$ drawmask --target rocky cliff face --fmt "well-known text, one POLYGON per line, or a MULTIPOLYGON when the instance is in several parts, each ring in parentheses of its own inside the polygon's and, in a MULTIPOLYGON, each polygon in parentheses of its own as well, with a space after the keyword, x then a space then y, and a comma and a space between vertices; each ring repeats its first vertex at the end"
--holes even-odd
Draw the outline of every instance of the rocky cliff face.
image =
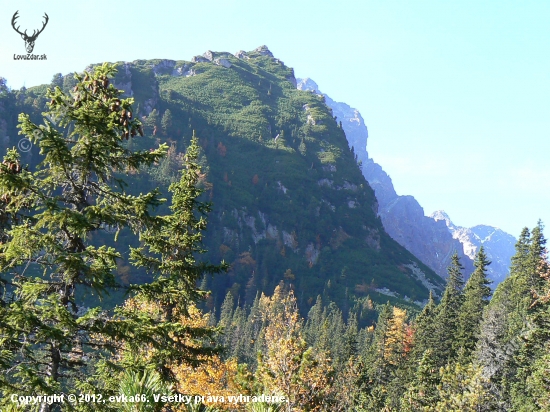
POLYGON ((471 228, 466 228, 454 225, 447 214, 443 211, 436 211, 429 216, 436 221, 446 222, 444 223, 454 238, 460 241, 463 246, 464 253, 473 260, 480 246, 483 246, 490 261, 492 262, 488 269, 489 278, 493 281, 493 287, 505 279, 507 276, 512 257, 515 253, 515 247, 516 239, 511 235, 495 227, 484 225, 478 225, 471 228))
POLYGON ((465 273, 469 274, 473 269, 473 264, 471 258, 463 252, 463 246, 458 239, 453 238, 446 225, 426 216, 422 207, 413 196, 400 196, 395 192, 392 181, 383 168, 371 159, 367 159, 362 168, 363 174, 375 192, 379 203, 379 215, 386 230, 390 236, 425 263, 430 268, 443 277, 447 277, 447 268, 455 251, 458 253, 465 268, 465 273))
MULTIPOLYGON (((426 216, 423 209, 413 196, 401 196, 396 193, 391 179, 381 166, 368 156, 367 147, 368 131, 360 112, 344 103, 334 101, 329 96, 324 95, 325 101, 342 125, 349 143, 362 165, 363 174, 375 192, 379 204, 378 213, 388 234, 442 277, 446 277, 451 256, 455 251, 459 254, 467 275, 473 271, 473 260, 479 247, 482 243, 492 263, 489 270, 489 275, 495 286, 507 276, 511 257, 514 253, 515 238, 499 229, 483 225, 467 228, 455 226, 444 212, 436 212, 430 216, 426 216)), ((297 88, 318 94, 322 94, 313 79, 298 79, 297 88)))

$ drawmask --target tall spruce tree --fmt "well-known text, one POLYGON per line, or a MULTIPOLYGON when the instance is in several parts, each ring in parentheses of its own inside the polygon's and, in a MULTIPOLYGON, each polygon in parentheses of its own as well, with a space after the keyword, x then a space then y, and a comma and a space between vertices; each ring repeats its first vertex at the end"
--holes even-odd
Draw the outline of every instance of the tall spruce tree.
POLYGON ((170 185, 169 190, 172 194, 170 211, 167 215, 157 216, 154 225, 144 228, 140 233, 141 246, 137 248, 130 248, 130 259, 135 266, 144 268, 154 276, 154 280, 149 283, 134 286, 130 289, 135 295, 135 300, 148 304, 153 304, 158 308, 158 312, 146 320, 138 307, 122 307, 118 312, 126 325, 127 333, 131 338, 126 341, 127 364, 136 366, 142 361, 142 367, 155 368, 167 379, 174 378, 169 365, 179 364, 183 362, 195 365, 206 355, 211 355, 215 353, 213 336, 214 330, 210 327, 186 325, 179 320, 190 317, 187 309, 190 303, 204 296, 207 292, 199 290, 197 286, 201 278, 206 274, 217 274, 227 269, 227 264, 216 265, 198 260, 198 256, 206 252, 202 245, 202 241, 206 227, 206 215, 211 209, 211 205, 198 199, 204 190, 199 187, 200 167, 198 163, 199 153, 198 139, 194 135, 184 157, 184 168, 179 181, 170 185), (143 352, 143 344, 154 339, 153 350, 143 352), (204 345, 199 344, 202 338, 204 345))
POLYGON ((525 360, 525 373, 522 374, 525 379, 525 392, 528 392, 535 406, 541 410, 550 410, 550 377, 548 372, 550 369, 550 264, 547 253, 545 251, 539 263, 540 268, 539 272, 541 280, 541 290, 536 292, 534 301, 531 307, 530 319, 533 326, 533 330, 526 340, 526 344, 521 355, 523 355, 525 360))
MULTIPOLYGON (((122 181, 114 173, 153 164, 165 155, 165 146, 153 151, 131 153, 124 148, 123 141, 141 131, 141 124, 132 117, 131 99, 120 99, 121 92, 108 83, 115 70, 113 66, 105 64, 79 78, 71 95, 65 95, 58 86, 46 94, 51 100, 42 125, 34 124, 28 115, 21 114, 19 118, 21 132, 40 148, 43 160, 35 173, 23 168, 15 151, 10 151, 0 167, 0 189, 3 207, 10 218, 11 226, 6 232, 7 238, 0 246, 1 273, 9 295, 0 332, 2 349, 8 349, 11 353, 2 368, 1 398, 8 399, 11 393, 40 394, 59 393, 67 389, 67 384, 87 380, 85 353, 88 359, 94 359, 88 351, 104 347, 104 341, 119 335, 121 331, 110 320, 110 316, 100 308, 84 310, 77 296, 77 290, 86 289, 100 296, 115 284, 113 273, 121 254, 112 247, 96 246, 93 242, 95 234, 104 233, 107 227, 128 228, 136 232, 155 223, 148 212, 162 202, 158 190, 135 197, 126 193, 122 181)), ((41 411, 49 411, 51 406, 43 403, 41 411)))
POLYGON ((405 412, 412 412, 430 410, 439 400, 439 394, 437 386, 440 382, 440 377, 438 371, 438 366, 431 350, 429 349, 423 353, 413 377, 412 381, 403 397, 401 399, 401 409, 405 412))
POLYGON ((537 383, 536 377, 540 372, 547 373, 545 369, 548 359, 549 349, 548 344, 550 337, 550 322, 548 318, 550 311, 548 307, 548 278, 550 274, 549 264, 546 257, 546 251, 544 247, 546 243, 543 233, 543 225, 540 219, 536 226, 531 232, 531 242, 528 249, 527 268, 525 279, 530 291, 530 303, 526 313, 527 324, 521 337, 522 343, 514 359, 515 375, 514 380, 510 383, 512 404, 516 410, 546 410, 540 407, 546 402, 538 402, 537 392, 540 397, 540 379, 537 383))
POLYGON ((491 294, 490 281, 487 276, 487 266, 491 263, 487 258, 483 246, 481 246, 475 258, 474 263, 475 269, 466 284, 464 291, 464 302, 460 310, 458 336, 459 344, 465 357, 464 361, 467 361, 475 348, 480 334, 481 322, 484 309, 489 302, 491 294))
POLYGON ((435 348, 435 334, 434 323, 437 313, 437 306, 434 301, 433 296, 433 292, 430 290, 428 302, 424 307, 421 313, 416 318, 414 322, 414 343, 410 359, 416 366, 416 362, 422 358, 425 351, 429 349, 432 350, 435 348))
MULTIPOLYGON (((541 275, 541 272, 544 272, 546 244, 546 239, 543 234, 544 226, 541 220, 539 220, 531 232, 531 242, 529 247, 527 263, 528 267, 528 283, 532 296, 535 295, 540 294, 542 289, 545 287, 545 283, 544 279, 541 275)), ((532 302, 531 300, 530 305, 531 307, 532 302)))
POLYGON ((464 284, 463 275, 463 267, 461 264, 457 253, 455 252, 451 260, 451 264, 448 269, 449 276, 447 280, 447 285, 440 303, 437 308, 437 314, 434 320, 434 336, 435 336, 433 353, 439 365, 442 366, 456 358, 460 347, 457 338, 457 333, 459 329, 459 317, 464 298, 463 291, 464 284))
POLYGON ((377 323, 374 332, 373 340, 365 356, 364 363, 366 366, 364 371, 365 391, 362 397, 361 405, 363 410, 382 410, 385 404, 389 385, 391 381, 394 368, 385 357, 386 349, 388 342, 388 334, 393 316, 393 308, 389 302, 381 307, 377 323))
POLYGON ((161 122, 162 129, 164 134, 168 134, 172 126, 173 121, 171 112, 168 108, 164 113, 162 117, 161 122))

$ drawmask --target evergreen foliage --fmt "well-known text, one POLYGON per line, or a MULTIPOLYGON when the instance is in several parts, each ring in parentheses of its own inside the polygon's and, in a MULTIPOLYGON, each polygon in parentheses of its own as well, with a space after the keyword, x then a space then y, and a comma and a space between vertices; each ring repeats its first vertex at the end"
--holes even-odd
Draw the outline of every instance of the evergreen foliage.
POLYGON ((420 360, 423 357, 426 350, 432 350, 436 347, 435 320, 437 313, 437 306, 433 298, 433 294, 430 292, 428 303, 424 307, 422 311, 415 320, 415 331, 414 346, 412 352, 412 358, 416 361, 420 360))
POLYGON ((0 185, 4 210, 8 217, 9 227, 0 250, 3 283, 8 286, 3 303, 6 309, 1 336, 8 339, 11 354, 3 373, 6 385, 3 390, 5 398, 12 393, 59 393, 70 382, 76 383, 88 380, 84 355, 90 350, 103 349, 104 340, 124 335, 111 316, 99 308, 88 309, 81 306, 76 292, 83 287, 100 296, 115 284, 113 273, 120 252, 111 247, 95 246, 91 241, 95 233, 105 230, 105 226, 126 227, 138 231, 141 227, 153 224, 148 211, 162 202, 156 191, 135 197, 123 191, 122 180, 115 175, 114 170, 125 170, 151 164, 161 158, 166 150, 162 147, 152 152, 129 152, 122 145, 123 138, 139 133, 140 123, 132 118, 131 99, 120 100, 118 91, 108 82, 115 70, 111 65, 97 67, 93 74, 78 78, 79 82, 70 96, 57 88, 48 92, 50 103, 42 125, 34 124, 28 115, 20 115, 20 131, 39 147, 44 158, 37 171, 33 173, 22 167, 16 150, 9 151, 0 167, 0 185), (50 119, 55 119, 61 129, 73 125, 70 133, 56 127, 50 119))
MULTIPOLYGON (((212 336, 213 330, 205 328, 191 328, 171 319, 174 314, 186 315, 188 305, 200 295, 196 289, 196 282, 203 273, 213 273, 225 269, 205 263, 195 263, 194 255, 203 251, 200 246, 208 206, 196 200, 202 191, 196 187, 199 174, 196 139, 191 142, 181 181, 171 186, 173 192, 171 214, 164 216, 152 213, 164 202, 158 190, 135 196, 127 193, 122 175, 157 162, 166 154, 166 145, 154 150, 132 151, 125 148, 124 140, 141 133, 141 124, 132 116, 131 99, 121 99, 119 91, 111 85, 109 79, 115 72, 114 66, 105 64, 82 76, 70 94, 66 94, 58 87, 48 91, 49 111, 44 114, 43 124, 36 124, 25 114, 20 115, 20 131, 39 147, 43 160, 34 173, 23 167, 17 150, 9 150, 0 167, 0 185, 3 219, 0 253, 2 295, 0 330, 0 399, 7 407, 11 394, 39 395, 62 393, 74 388, 91 393, 115 393, 118 386, 115 378, 122 366, 143 374, 146 368, 165 371, 167 363, 196 362, 199 354, 213 352, 203 345, 190 347, 185 340, 212 336), (104 296, 116 285, 114 273, 124 251, 103 245, 97 246, 99 237, 110 233, 116 243, 119 232, 126 229, 141 234, 143 246, 131 251, 136 264, 156 273, 154 282, 134 287, 134 303, 109 312, 100 306, 91 308, 83 306, 83 297, 88 294, 104 296), (158 305, 156 311, 144 310, 141 303, 154 301, 158 305), (118 364, 111 361, 122 355, 124 359, 118 364), (124 363, 130 353, 133 362, 124 363)), ((41 411, 48 411, 56 406, 41 403, 41 411)))
POLYGON ((463 268, 456 253, 451 257, 451 264, 448 269, 449 276, 447 280, 447 285, 440 303, 437 308, 437 313, 434 320, 434 328, 435 334, 433 354, 437 361, 439 366, 443 366, 447 363, 457 358, 460 346, 458 338, 459 328, 459 318, 464 300, 463 288, 464 286, 463 274, 462 272, 463 268))
POLYGON ((459 314, 459 327, 457 336, 460 347, 463 348, 463 353, 472 353, 476 346, 480 333, 482 316, 485 308, 489 301, 491 294, 490 281, 487 276, 487 267, 490 263, 487 258, 482 245, 476 255, 474 262, 475 269, 466 284, 464 291, 464 301, 459 314))
POLYGON ((440 378, 436 361, 430 349, 426 349, 423 353, 413 378, 405 394, 401 400, 401 407, 403 411, 420 411, 427 410, 428 408, 437 404, 440 398, 437 388, 440 382, 440 378))

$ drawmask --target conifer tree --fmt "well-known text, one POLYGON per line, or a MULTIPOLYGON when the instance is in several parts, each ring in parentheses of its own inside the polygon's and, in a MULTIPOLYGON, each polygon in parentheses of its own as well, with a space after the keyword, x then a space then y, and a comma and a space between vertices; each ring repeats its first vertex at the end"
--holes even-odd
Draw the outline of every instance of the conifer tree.
POLYGON ((463 269, 456 251, 451 260, 451 264, 448 269, 449 276, 447 280, 447 285, 440 303, 437 309, 437 314, 434 321, 435 335, 434 345, 435 343, 434 355, 438 362, 439 366, 443 366, 450 361, 456 358, 459 348, 459 344, 456 338, 459 325, 459 316, 463 301, 463 291, 464 283, 462 271, 463 269))
POLYGON ((240 361, 248 365, 248 367, 252 370, 256 369, 258 358, 258 354, 265 349, 265 341, 263 334, 265 323, 260 305, 260 296, 257 294, 249 311, 247 317, 243 311, 243 333, 239 336, 240 348, 240 352, 233 351, 240 361))
POLYGON ((308 313, 307 320, 304 327, 304 337, 308 345, 315 346, 320 334, 320 328, 324 321, 323 306, 322 298, 318 294, 315 304, 311 308, 308 313))
POLYGON ((231 292, 227 292, 227 293, 221 307, 220 318, 218 325, 224 328, 230 327, 232 321, 233 315, 234 298, 231 292))
POLYGON ((481 368, 469 364, 465 366, 459 363, 451 363, 440 369, 440 383, 438 386, 438 396, 439 400, 432 410, 436 412, 477 412, 488 406, 489 396, 485 388, 486 380, 482 374, 481 368))
POLYGON ((528 353, 532 344, 528 342, 533 329, 532 316, 530 309, 533 302, 533 293, 537 292, 543 283, 540 277, 540 264, 544 248, 545 240, 542 234, 542 224, 539 220, 538 225, 530 232, 528 228, 523 229, 515 246, 516 252, 512 259, 509 277, 497 287, 482 322, 480 339, 476 352, 476 359, 483 368, 483 374, 490 378, 490 386, 496 395, 497 402, 501 408, 506 409, 514 408, 513 404, 517 401, 517 404, 531 402, 524 395, 527 391, 525 384, 527 378, 530 374, 528 365, 534 361, 528 353))
POLYGON ((464 302, 460 310, 458 338, 460 346, 467 359, 469 358, 475 348, 480 333, 481 323, 483 312, 491 297, 490 281, 487 276, 487 266, 491 263, 487 258, 483 246, 481 246, 475 258, 474 263, 475 269, 466 284, 464 291, 464 302))
POLYGON ((146 133, 149 134, 155 134, 160 122, 159 119, 159 114, 157 109, 153 109, 148 116, 144 119, 144 124, 146 128, 146 133))
POLYGON ((161 124, 163 132, 164 135, 168 134, 172 127, 172 125, 173 121, 171 112, 168 108, 164 113, 161 120, 161 124))
MULTIPOLYGON (((546 239, 543 234, 544 226, 541 220, 539 220, 531 232, 531 242, 529 247, 527 263, 528 265, 528 284, 532 294, 539 294, 545 285, 544 278, 540 275, 546 269, 544 268, 545 262, 544 258, 545 256, 545 251, 546 239)), ((532 301, 528 304, 531 305, 532 301)))
MULTIPOLYGON (((167 153, 165 144, 156 150, 132 152, 125 147, 124 141, 141 133, 141 124, 132 116, 131 99, 120 99, 121 92, 108 83, 116 71, 113 65, 105 64, 78 78, 70 96, 58 88, 46 94, 51 100, 42 125, 33 123, 28 115, 20 115, 20 130, 39 147, 44 158, 37 171, 32 172, 23 167, 15 150, 9 152, 0 166, 0 187, 2 208, 8 215, 9 226, 0 247, 1 281, 7 285, 0 328, 0 398, 5 401, 11 393, 50 394, 76 389, 88 393, 115 393, 118 389, 117 375, 121 365, 140 373, 147 368, 167 373, 169 363, 187 362, 196 363, 200 354, 213 352, 196 344, 188 345, 189 340, 212 336, 212 331, 205 328, 191 328, 178 322, 179 316, 187 314, 187 305, 201 295, 195 286, 203 273, 214 273, 225 268, 195 261, 196 255, 202 252, 201 241, 209 206, 199 201, 197 152, 196 138, 189 148, 181 180, 169 187, 173 195, 170 215, 154 216, 155 209, 164 202, 158 190, 136 196, 129 194, 120 175, 158 162, 167 153), (155 278, 152 284, 132 288, 135 303, 108 313, 100 307, 89 309, 82 306, 81 291, 104 296, 115 283, 114 275, 121 252, 111 247, 96 245, 112 235, 111 227, 117 228, 116 238, 122 229, 141 235, 142 247, 132 250, 134 263, 151 271, 155 278), (142 311, 142 307, 153 302, 159 307, 157 311, 142 311), (115 353, 124 357, 117 366, 110 357, 115 353)), ((41 404, 41 411, 46 412, 57 406, 41 404)))
POLYGON ((527 311, 527 327, 522 337, 522 344, 515 358, 516 375, 514 380, 511 384, 511 393, 512 403, 517 409, 522 408, 526 410, 545 410, 540 408, 547 403, 548 396, 540 396, 548 388, 541 377, 548 373, 548 359, 550 359, 550 315, 549 294, 550 267, 544 247, 546 240, 542 234, 543 226, 540 221, 532 231, 531 244, 529 248, 529 283, 531 287, 532 302, 527 311), (534 267, 538 268, 533 271, 534 267))
POLYGON ((344 340, 344 344, 342 358, 344 361, 348 361, 349 359, 358 355, 358 327, 357 318, 355 314, 351 313, 348 316, 346 327, 343 338, 344 340))
POLYGON ((481 331, 473 358, 473 364, 481 366, 483 377, 489 380, 486 385, 488 388, 488 392, 492 394, 491 402, 488 406, 489 410, 506 410, 510 408, 509 401, 507 394, 508 388, 502 383, 513 377, 513 370, 510 366, 510 360, 519 345, 519 339, 514 340, 510 340, 506 337, 508 328, 507 322, 508 318, 505 310, 502 304, 497 305, 490 302, 483 314, 480 331, 481 331))
POLYGON ((435 334, 434 323, 437 313, 437 307, 433 298, 433 292, 430 290, 428 302, 424 307, 421 313, 417 317, 414 322, 414 344, 411 356, 411 360, 414 362, 420 360, 426 350, 435 348, 435 334))
POLYGON ((303 138, 302 138, 300 143, 299 146, 299 151, 302 156, 305 156, 307 151, 306 145, 303 138))
MULTIPOLYGON (((10 218, 11 225, 0 247, 1 275, 10 299, 3 304, 3 320, 0 324, 0 342, 2 353, 6 350, 11 354, 1 363, 0 398, 9 399, 10 393, 41 394, 61 393, 70 384, 93 380, 85 368, 96 359, 98 349, 114 349, 107 341, 124 335, 124 331, 100 308, 84 309, 76 291, 87 290, 101 296, 115 283, 113 274, 120 252, 111 247, 94 245, 93 239, 108 227, 129 228, 136 232, 155 223, 149 211, 161 203, 158 190, 134 197, 125 192, 123 182, 115 173, 150 165, 163 157, 166 146, 150 152, 131 152, 124 148, 123 140, 142 132, 140 123, 132 117, 131 99, 120 99, 120 93, 108 82, 116 70, 113 66, 105 64, 77 78, 78 82, 70 95, 63 93, 59 87, 48 91, 49 108, 41 125, 33 123, 28 115, 22 113, 19 118, 21 132, 39 147, 44 159, 35 173, 23 168, 15 150, 10 151, 0 167, 0 187, 2 206, 10 218)), ((41 411, 49 411, 53 406, 42 404, 41 411)))
MULTIPOLYGON (((525 311, 530 303, 530 285, 532 282, 529 275, 529 251, 531 247, 531 237, 528 227, 523 228, 519 238, 515 246, 516 254, 511 258, 510 277, 502 284, 509 283, 513 284, 511 291, 512 294, 506 297, 510 303, 511 308, 518 305, 521 311, 525 311)), ((499 290, 495 291, 497 296, 497 300, 501 300, 498 294, 499 290)), ((521 327, 519 324, 517 327, 521 327)))
POLYGON ((61 73, 57 73, 53 75, 50 85, 51 85, 52 89, 55 89, 55 87, 59 87, 61 90, 63 87, 63 77, 61 73))
POLYGON ((388 365, 391 374, 391 378, 387 385, 386 389, 387 393, 385 401, 385 405, 389 410, 398 409, 400 405, 400 400, 405 392, 409 376, 407 376, 409 372, 406 361, 412 341, 412 335, 408 333, 410 327, 406 322, 406 310, 394 307, 392 317, 388 326, 387 337, 384 354, 385 361, 388 365))
POLYGON ((374 332, 373 340, 365 357, 364 363, 366 366, 364 373, 365 388, 366 390, 362 400, 362 406, 363 410, 382 410, 386 401, 387 391, 387 387, 391 380, 394 368, 385 356, 387 348, 388 338, 388 333, 393 315, 393 307, 388 303, 381 308, 374 332))
POLYGON ((439 393, 436 387, 440 382, 437 363, 432 352, 429 348, 423 353, 411 383, 401 401, 401 409, 405 412, 412 412, 430 410, 429 408, 434 406, 439 399, 439 393))
MULTIPOLYGON (((164 373, 163 377, 171 378, 172 374, 165 366, 169 363, 182 363, 197 364, 200 356, 214 353, 213 349, 194 344, 188 345, 185 340, 203 338, 212 344, 213 329, 203 325, 195 328, 179 323, 178 318, 188 316, 187 307, 193 302, 204 296, 207 292, 198 290, 198 282, 206 274, 215 274, 227 270, 227 264, 216 265, 198 260, 198 255, 206 252, 202 245, 202 241, 206 227, 206 215, 211 209, 211 204, 198 200, 203 191, 198 185, 200 173, 198 139, 193 135, 185 156, 185 166, 180 180, 169 187, 172 197, 169 214, 157 217, 155 224, 139 233, 143 246, 136 248, 130 248, 130 259, 135 266, 144 268, 154 275, 154 280, 147 284, 133 286, 132 290, 136 295, 136 299, 155 304, 160 308, 161 316, 147 320, 152 323, 149 327, 154 333, 156 341, 154 346, 163 349, 150 352, 146 358, 147 365, 154 366, 164 373)), ((138 327, 144 318, 141 313, 123 308, 119 312, 131 328, 132 339, 126 342, 130 353, 140 354, 143 341, 148 341, 150 332, 138 327)), ((130 356, 129 362, 136 364, 139 360, 130 356)))

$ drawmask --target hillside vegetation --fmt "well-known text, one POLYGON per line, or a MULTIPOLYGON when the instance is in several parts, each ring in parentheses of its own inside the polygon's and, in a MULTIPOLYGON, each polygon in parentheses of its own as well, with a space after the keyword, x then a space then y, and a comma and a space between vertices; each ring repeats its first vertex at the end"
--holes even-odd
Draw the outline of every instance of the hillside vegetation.
MULTIPOLYGON (((167 159, 139 174, 130 176, 130 190, 137 194, 157 186, 165 187, 175 179, 181 166, 181 157, 194 130, 202 149, 201 160, 204 172, 202 183, 213 209, 205 242, 208 252, 205 258, 214 261, 226 260, 231 266, 227 275, 203 278, 202 286, 213 292, 208 306, 219 308, 228 289, 242 303, 251 304, 258 292, 271 291, 283 279, 295 288, 300 309, 308 311, 319 294, 336 302, 345 312, 358 300, 369 297, 379 302, 426 302, 430 288, 440 294, 443 281, 385 233, 377 214, 377 203, 372 190, 362 176, 342 130, 321 96, 296 89, 293 70, 274 57, 265 46, 248 53, 231 54, 208 52, 189 61, 139 60, 132 63, 121 63, 113 84, 135 99, 136 112, 144 124, 145 137, 130 138, 126 146, 132 149, 149 149, 166 142, 170 147, 167 159)), ((31 89, 11 92, 5 110, 31 112, 31 119, 37 119, 47 100, 43 97, 47 86, 39 86, 31 89)), ((57 85, 67 92, 75 85, 71 74, 64 77, 57 75, 49 86, 57 85)), ((16 143, 15 133, 8 118, 6 147, 16 143)), ((118 271, 123 281, 130 281, 127 264, 120 262, 118 271)), ((23 159, 35 164, 40 159, 34 147, 23 159)), ((123 231, 118 242, 133 243, 123 231)), ((134 272, 133 282, 147 275, 134 272)))

